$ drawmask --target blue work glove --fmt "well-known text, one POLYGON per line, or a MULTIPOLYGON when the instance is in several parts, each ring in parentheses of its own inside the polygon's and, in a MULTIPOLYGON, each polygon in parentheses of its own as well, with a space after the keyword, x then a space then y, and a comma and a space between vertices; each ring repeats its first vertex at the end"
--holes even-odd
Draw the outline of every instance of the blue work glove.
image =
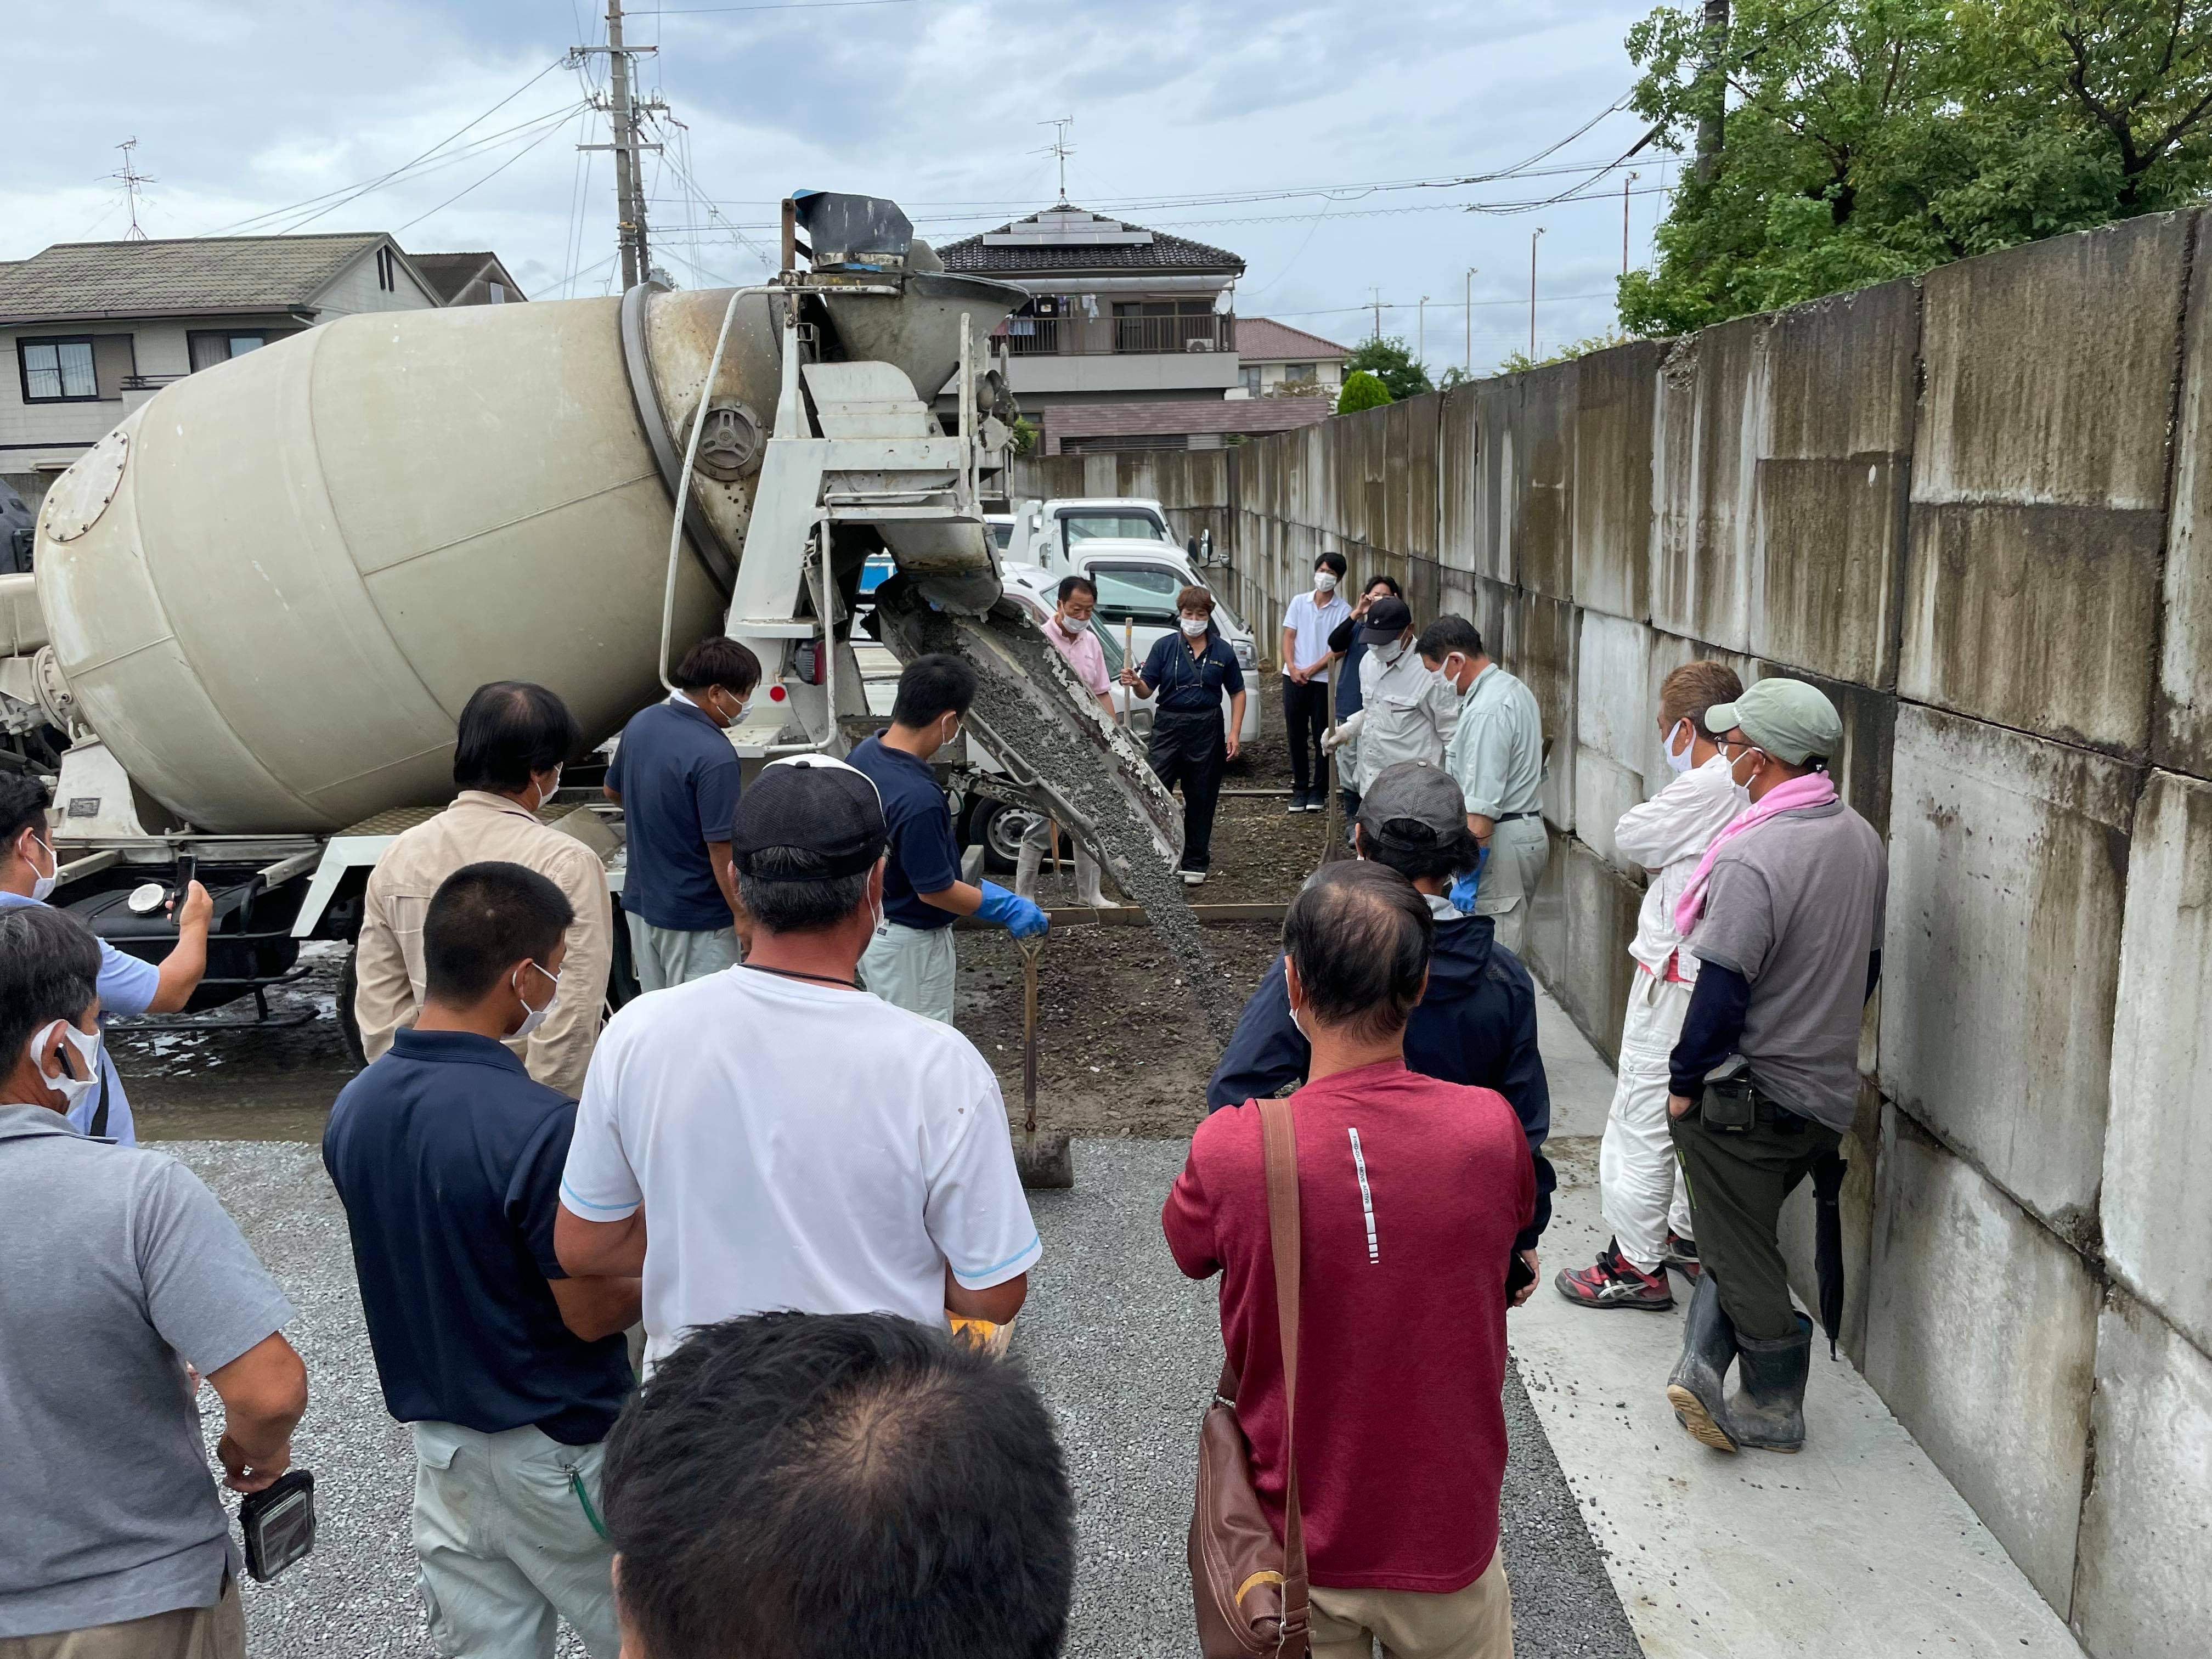
POLYGON ((1490 855, 1489 848, 1480 848, 1475 867, 1460 877, 1454 884, 1448 896, 1451 903, 1464 914, 1473 915, 1481 872, 1490 855))
POLYGON ((983 900, 975 915, 986 921, 1004 927, 1016 939, 1043 934, 1050 925, 1045 912, 1032 901, 1020 896, 994 883, 986 881, 979 884, 983 900))

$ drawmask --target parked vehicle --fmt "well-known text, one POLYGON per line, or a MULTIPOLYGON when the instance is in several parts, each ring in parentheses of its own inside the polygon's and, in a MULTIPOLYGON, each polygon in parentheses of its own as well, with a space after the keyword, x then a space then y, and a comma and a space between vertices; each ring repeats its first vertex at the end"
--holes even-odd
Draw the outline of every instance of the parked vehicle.
POLYGON ((1036 565, 1061 576, 1077 568, 1076 550, 1092 539, 1139 540, 1176 546, 1176 540, 1160 502, 1139 498, 1061 498, 1018 502, 1010 538, 1000 550, 1006 559, 1016 563, 1036 565))

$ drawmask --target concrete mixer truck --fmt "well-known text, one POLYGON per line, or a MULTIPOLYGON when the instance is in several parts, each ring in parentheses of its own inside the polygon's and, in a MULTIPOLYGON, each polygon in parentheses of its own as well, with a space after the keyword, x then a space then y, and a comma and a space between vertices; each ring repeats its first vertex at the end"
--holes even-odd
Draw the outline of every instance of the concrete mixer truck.
MULTIPOLYGON (((41 506, 30 575, 0 574, 0 720, 14 763, 53 769, 62 902, 122 950, 158 958, 174 939, 163 901, 195 872, 216 898, 210 967, 192 1008, 254 998, 296 974, 303 941, 353 938, 367 873, 388 839, 449 799, 455 719, 475 686, 495 678, 535 680, 559 691, 596 744, 664 690, 672 655, 719 626, 762 658, 765 691, 731 739, 750 762, 805 750, 841 751, 870 726, 851 635, 862 566, 888 552, 897 573, 875 591, 868 624, 902 657, 945 648, 970 656, 988 682, 950 782, 1053 813, 1136 890, 1163 881, 1180 836, 1176 816, 1130 738, 1108 725, 1001 586, 980 506, 1005 453, 1014 410, 985 343, 1024 292, 946 271, 895 205, 880 198, 808 192, 785 202, 782 269, 752 288, 675 293, 648 283, 614 298, 347 316, 166 386, 61 475, 41 506), (957 413, 940 420, 929 405, 950 385, 957 413)), ((619 812, 579 788, 547 811, 604 855, 618 896, 623 868, 619 812)))

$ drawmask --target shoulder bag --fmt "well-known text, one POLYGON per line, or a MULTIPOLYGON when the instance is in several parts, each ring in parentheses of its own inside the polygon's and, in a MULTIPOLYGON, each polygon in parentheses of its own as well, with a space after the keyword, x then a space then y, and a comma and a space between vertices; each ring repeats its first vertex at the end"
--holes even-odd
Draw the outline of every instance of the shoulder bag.
POLYGON ((1204 1659, 1303 1659, 1308 1651, 1308 1575, 1295 1452, 1295 1413, 1300 1278, 1300 1232, 1294 1127, 1288 1099, 1257 1102, 1262 1130, 1271 1251, 1273 1262, 1285 1383, 1286 1485, 1284 1537, 1279 1545, 1252 1479, 1249 1447, 1236 1408, 1238 1379, 1226 1365, 1200 1425, 1195 1504, 1188 1545, 1197 1627, 1204 1659))

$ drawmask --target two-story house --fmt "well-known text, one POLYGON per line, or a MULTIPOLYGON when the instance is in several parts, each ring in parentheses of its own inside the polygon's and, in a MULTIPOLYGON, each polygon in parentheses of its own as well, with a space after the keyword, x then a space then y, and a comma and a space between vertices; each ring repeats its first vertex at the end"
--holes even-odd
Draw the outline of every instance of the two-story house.
POLYGON ((1325 394, 1332 402, 1340 391, 1347 349, 1309 332, 1269 319, 1249 318, 1242 320, 1237 332, 1242 394, 1252 398, 1325 394))
POLYGON ((361 312, 438 307, 442 297, 387 234, 348 234, 141 240, 55 245, 21 262, 0 263, 0 473, 35 509, 53 477, 164 384, 336 317, 361 312))

